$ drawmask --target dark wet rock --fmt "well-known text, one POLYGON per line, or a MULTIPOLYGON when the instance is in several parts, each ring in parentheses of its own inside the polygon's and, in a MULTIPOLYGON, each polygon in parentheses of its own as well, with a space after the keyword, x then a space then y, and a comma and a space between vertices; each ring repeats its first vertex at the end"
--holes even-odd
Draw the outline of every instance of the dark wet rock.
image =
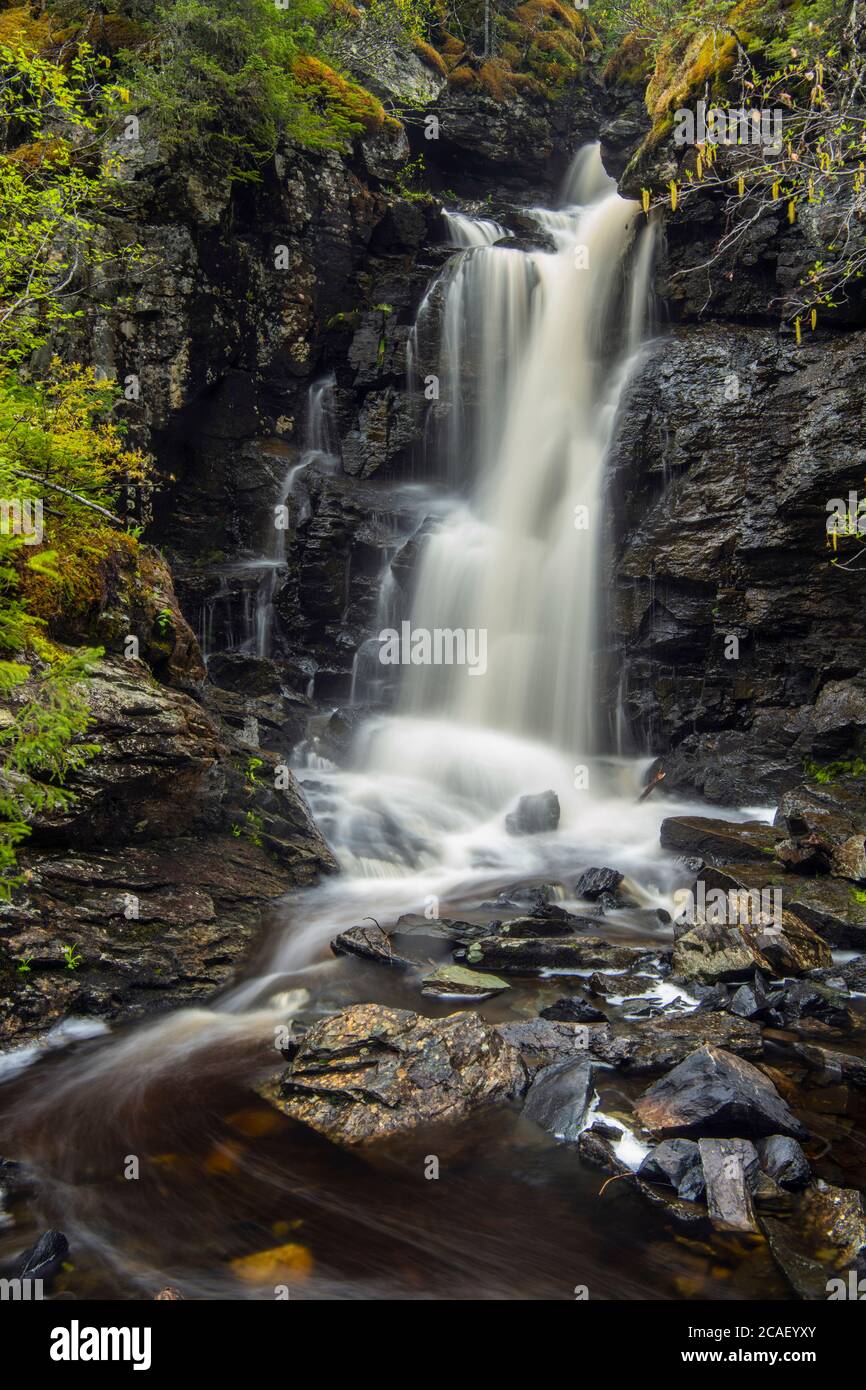
POLYGON ((531 253, 542 252, 547 253, 556 251, 556 244, 552 236, 538 229, 536 231, 517 234, 508 234, 493 244, 507 250, 513 250, 531 253))
POLYGON ((14 1266, 14 1276, 20 1278, 48 1280, 54 1277, 59 1271, 69 1255, 69 1242, 63 1232, 53 1229, 44 1233, 35 1244, 18 1258, 14 1266))
POLYGON ((256 696, 279 695, 284 685, 284 678, 276 662, 269 660, 235 652, 217 652, 210 657, 208 663, 208 679, 219 687, 247 695, 256 696))
POLYGON ((706 1214, 701 1204, 670 1195, 653 1183, 645 1181, 616 1156, 614 1142, 594 1125, 581 1133, 577 1142, 577 1148, 580 1158, 591 1167, 600 1169, 619 1179, 611 1188, 611 1195, 614 1188, 628 1187, 634 1190, 664 1215, 683 1225, 692 1226, 705 1222, 706 1214))
POLYGON ((698 1201, 704 1197, 705 1183, 698 1144, 690 1139, 678 1138, 664 1141, 651 1150, 638 1169, 638 1176, 647 1182, 665 1184, 673 1187, 681 1199, 689 1201, 698 1201))
MULTIPOLYGON (((802 922, 832 947, 851 947, 862 950, 866 944, 866 902, 861 901, 853 884, 843 879, 787 873, 784 869, 740 863, 705 867, 700 874, 707 890, 720 889, 724 892, 756 892, 781 890, 784 911, 802 922)), ((821 963, 816 962, 816 967, 830 965, 829 961, 821 963)))
POLYGON ((619 871, 609 868, 599 868, 591 867, 582 872, 575 885, 574 892, 575 897, 582 900, 595 901, 606 895, 616 898, 624 876, 619 871))
POLYGON ((700 856, 704 861, 725 863, 741 860, 762 863, 772 857, 776 846, 784 837, 782 832, 762 822, 735 822, 694 816, 666 818, 661 824, 660 841, 662 847, 677 854, 700 856))
POLYGON ((732 996, 731 989, 726 985, 722 983, 711 986, 703 986, 693 981, 690 987, 699 996, 699 1001, 696 1012, 709 1012, 727 1009, 732 996))
POLYGON ((843 988, 847 989, 853 994, 866 994, 866 957, 861 956, 842 964, 834 963, 827 968, 811 972, 811 977, 840 993, 843 988))
POLYGON ((588 979, 586 989, 593 995, 603 997, 613 996, 623 997, 627 1000, 636 996, 645 994, 658 982, 654 977, 638 973, 627 973, 620 975, 613 975, 595 972, 588 979))
POLYGON ((588 919, 561 911, 552 914, 549 910, 543 910, 531 916, 516 918, 497 923, 490 923, 488 930, 495 930, 496 934, 504 938, 524 939, 529 938, 567 937, 574 936, 575 930, 596 924, 588 919))
POLYGON ((756 1234, 759 1230, 749 1188, 749 1175, 758 1165, 757 1151, 750 1141, 742 1139, 714 1139, 700 1138, 698 1144, 706 1188, 706 1197, 710 1218, 716 1229, 756 1234))
POLYGON ((778 1134, 801 1138, 806 1132, 767 1077, 748 1061, 716 1046, 707 1045, 693 1052, 667 1075, 652 1085, 635 1105, 636 1114, 648 1129, 664 1135, 710 1135, 747 1136, 778 1134))
POLYGON ((811 783, 792 789, 781 798, 774 824, 787 832, 787 837, 776 849, 776 855, 787 867, 804 874, 831 874, 857 882, 866 879, 866 800, 854 792, 849 783, 811 783))
POLYGON ((799 1143, 793 1138, 781 1135, 772 1135, 757 1141, 756 1145, 761 1169, 782 1188, 797 1191, 806 1185, 811 1179, 811 1167, 799 1143))
POLYGON ((558 884, 541 884, 539 885, 518 885, 502 892, 493 900, 480 904, 481 908, 496 911, 505 911, 517 909, 528 909, 530 913, 549 911, 556 903, 558 884))
POLYGON ((511 835, 525 835, 543 833, 554 831, 558 827, 560 816, 560 807, 558 797, 554 791, 549 790, 541 793, 522 796, 519 800, 515 811, 506 816, 506 828, 511 835))
POLYGON ((540 1017, 546 1020, 588 1023, 595 1022, 607 1022, 607 1016, 592 1004, 579 996, 568 996, 557 1000, 554 1004, 540 1010, 540 1017))
POLYGON ((454 947, 471 942, 477 937, 483 937, 489 928, 453 919, 433 918, 429 919, 419 914, 406 914, 401 916, 389 934, 394 947, 397 951, 419 961, 449 957, 454 947))
POLYGON ((487 998, 510 988, 507 982, 496 976, 474 971, 453 964, 442 966, 424 978, 421 985, 422 994, 432 997, 455 998, 487 998))
POLYGON ((756 971, 752 980, 740 986, 726 1002, 726 1006, 729 1011, 742 1017, 748 1019, 759 1017, 765 1010, 767 1006, 767 996, 764 982, 760 974, 756 971))
POLYGON ((637 1074, 678 1065, 691 1055, 700 1043, 710 1043, 740 1057, 760 1058, 763 1051, 760 1027, 756 1023, 729 1015, 674 1014, 645 1019, 625 1020, 591 1032, 589 1047, 593 1057, 610 1065, 637 1074))
POLYGON ((776 1026, 783 1027, 808 1018, 817 1019, 836 1029, 847 1031, 855 1025, 853 1015, 846 1005, 845 996, 813 980, 797 980, 788 982, 780 989, 774 990, 767 995, 764 1008, 766 1020, 776 1026))
POLYGON ((509 1044, 517 1049, 528 1068, 534 1073, 540 1068, 556 1061, 572 1060, 578 1055, 585 1057, 599 1030, 587 1024, 538 1018, 519 1021, 509 1021, 495 1025, 498 1032, 509 1044))
POLYGON ((413 962, 397 954, 390 938, 376 923, 366 923, 352 927, 341 933, 331 942, 331 950, 336 955, 350 955, 400 969, 409 968, 413 962))
MULTIPOLYGON (((866 669, 866 633, 851 613, 859 613, 861 577, 828 564, 823 523, 827 499, 862 489, 863 461, 849 443, 863 434, 862 332, 840 333, 798 346, 780 339, 773 328, 754 325, 750 286, 740 258, 733 274, 713 276, 713 294, 738 297, 737 321, 678 325, 646 354, 626 389, 609 455, 607 491, 615 540, 610 561, 609 610, 612 616, 611 705, 620 686, 622 714, 639 747, 651 742, 666 773, 665 791, 696 793, 719 805, 777 804, 781 795, 803 781, 804 763, 858 757, 866 729, 862 679, 850 677, 866 669), (707 396, 706 362, 720 363, 719 391, 707 396), (743 498, 777 498, 776 507, 750 506, 744 522, 743 498), (726 398, 724 382, 737 382, 736 399, 726 398), (736 660, 728 637, 737 637, 736 660)), ((700 265, 720 225, 714 213, 703 222, 678 210, 665 230, 681 241, 667 246, 667 268, 700 265)), ((694 319, 707 314, 700 274, 685 274, 674 282, 675 295, 688 298, 694 319)))
POLYGON ((0 1158, 0 1208, 30 1194, 33 1189, 33 1180, 21 1164, 13 1160, 0 1158))
POLYGON ((840 1081, 848 1082, 860 1088, 866 1088, 866 1057, 840 1051, 837 1049, 819 1044, 798 1042, 790 1045, 793 1053, 805 1062, 809 1068, 820 1074, 825 1083, 840 1081))
POLYGON ((456 954, 468 964, 480 967, 529 973, 545 969, 554 969, 582 971, 595 968, 628 969, 639 961, 644 953, 637 949, 610 944, 598 937, 584 936, 579 937, 510 939, 498 936, 484 936, 456 954))
POLYGON ((761 1216, 761 1224, 774 1258, 798 1297, 807 1300, 821 1301, 850 1297, 847 1276, 866 1245, 866 1221, 861 1193, 853 1189, 843 1189, 820 1182, 815 1186, 806 1190, 795 1212, 784 1220, 768 1215, 761 1216))
POLYGON ((228 982, 273 902, 298 885, 309 884, 336 865, 289 771, 263 750, 254 761, 219 720, 184 693, 156 682, 141 662, 110 658, 99 662, 86 689, 93 720, 87 736, 99 749, 93 758, 68 778, 76 799, 69 807, 33 818, 33 832, 19 859, 26 882, 0 910, 0 1037, 21 1038, 43 1030, 70 1013, 115 1018, 202 999, 228 982), (66 970, 62 946, 74 943, 81 962, 76 970, 66 970), (29 957, 31 970, 21 975, 14 964, 29 957))
POLYGON ((593 1068, 588 1059, 559 1061, 539 1070, 527 1093, 523 1112, 525 1116, 556 1137, 567 1140, 576 1140, 581 1130, 593 1093, 593 1068))
POLYGON ((673 975, 687 981, 694 979, 706 983, 743 979, 757 968, 773 976, 789 976, 829 965, 831 961, 829 948, 813 928, 788 909, 783 888, 776 899, 766 880, 759 887, 719 882, 719 871, 706 867, 691 892, 691 903, 703 906, 704 916, 694 913, 696 920, 676 935, 672 960, 673 975))
POLYGON ((306 1124, 342 1145, 363 1145, 414 1130, 420 1125, 457 1120, 483 1105, 506 1101, 523 1094, 527 1075, 516 1050, 473 1012, 454 1013, 443 1019, 426 1019, 410 1011, 360 1003, 311 1027, 287 1072, 263 1088, 261 1093, 283 1113, 306 1124))
POLYGON ((616 1142, 620 1137, 622 1132, 619 1127, 602 1119, 596 1119, 589 1128, 594 1135, 616 1142))

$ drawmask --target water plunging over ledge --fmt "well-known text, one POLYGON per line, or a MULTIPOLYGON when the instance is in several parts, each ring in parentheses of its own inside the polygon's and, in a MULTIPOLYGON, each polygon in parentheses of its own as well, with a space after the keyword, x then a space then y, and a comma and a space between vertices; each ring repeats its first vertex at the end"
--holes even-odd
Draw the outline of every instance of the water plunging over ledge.
MULTIPOLYGON (((610 862, 626 873, 645 907, 666 905, 674 873, 657 848, 660 819, 692 807, 636 803, 640 765, 604 755, 592 664, 600 629, 599 560, 603 465, 619 401, 644 333, 652 254, 651 232, 637 232, 638 207, 619 199, 594 147, 577 156, 559 209, 533 213, 556 250, 522 251, 502 244, 499 224, 450 214, 448 241, 459 248, 422 304, 408 359, 411 379, 439 297, 438 372, 447 425, 430 438, 429 472, 443 486, 420 564, 412 611, 402 614, 386 571, 380 617, 422 629, 484 629, 488 636, 488 671, 475 677, 457 666, 403 666, 397 710, 362 726, 351 766, 341 770, 317 760, 298 771, 312 810, 343 865, 343 874, 286 902, 243 978, 209 1009, 185 1009, 45 1059, 8 1085, 2 1102, 15 1156, 27 1157, 39 1176, 47 1221, 63 1226, 98 1296, 148 1296, 168 1282, 192 1297, 243 1297, 225 1262, 234 1254, 300 1239, 316 1249, 316 1272, 294 1297, 467 1297, 568 1297, 577 1267, 595 1296, 663 1297, 679 1270, 647 1252, 644 1226, 615 1216, 596 1227, 597 1183, 549 1140, 529 1139, 510 1119, 482 1119, 464 1128, 474 1157, 457 1163, 447 1183, 424 1183, 398 1165, 377 1171, 251 1103, 250 1083, 275 1069, 274 1031, 299 1014, 306 1022, 361 998, 437 1013, 455 1006, 427 1002, 391 975, 330 958, 327 942, 369 914, 386 926, 404 911, 470 917, 510 884, 555 880, 567 907, 579 869, 610 862), (562 815, 557 831, 524 837, 508 834, 504 818, 521 794, 555 790, 562 815), (144 1182, 120 1181, 122 1157, 140 1155, 144 1182)), ((283 531, 261 562, 266 574, 238 641, 262 655, 270 651, 273 590, 285 556, 283 531)), ((627 911, 606 917, 606 936, 661 941, 661 930, 627 911)), ((538 1002, 516 981, 508 999, 480 1006, 488 1019, 536 1011, 538 1002)), ((309 450, 286 476, 278 504, 285 504, 309 450)), ((336 453, 333 440, 309 446, 336 453)))

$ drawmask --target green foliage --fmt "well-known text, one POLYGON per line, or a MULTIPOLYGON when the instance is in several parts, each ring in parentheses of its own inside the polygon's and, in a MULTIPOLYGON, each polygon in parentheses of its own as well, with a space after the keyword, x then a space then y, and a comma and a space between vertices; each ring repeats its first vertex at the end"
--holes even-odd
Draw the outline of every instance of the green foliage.
MULTIPOLYGON (((317 27, 324 23, 327 12, 326 0, 286 0, 286 8, 277 8, 273 0, 180 0, 155 7, 156 42, 126 56, 126 66, 136 97, 146 108, 166 149, 191 152, 203 164, 237 179, 254 179, 260 166, 274 153, 282 133, 311 149, 342 148, 365 124, 340 97, 346 94, 320 87, 312 91, 308 71, 299 66, 318 48, 317 27)), ((346 89, 355 86, 343 79, 346 89)))
POLYGON ((47 637, 46 622, 79 585, 109 536, 114 543, 112 511, 118 483, 143 477, 144 459, 123 447, 121 433, 108 416, 118 392, 111 384, 97 381, 92 370, 52 361, 41 374, 30 374, 34 353, 70 327, 80 313, 77 301, 88 265, 104 263, 101 220, 114 204, 112 170, 103 157, 104 136, 128 94, 108 82, 107 63, 84 44, 68 44, 62 66, 38 54, 28 36, 0 45, 0 130, 5 141, 0 159, 0 898, 6 899, 21 880, 15 857, 36 816, 62 812, 73 800, 64 783, 96 750, 83 740, 89 721, 85 680, 98 651, 60 649, 47 637))
POLYGON ((77 943, 64 945, 61 949, 67 970, 74 971, 83 962, 83 958, 77 950, 77 943))
POLYGON ((112 108, 119 99, 115 88, 102 93, 100 82, 106 67, 85 45, 74 53, 63 68, 24 49, 0 43, 0 126, 10 142, 0 164, 0 364, 22 363, 52 333, 76 317, 75 300, 85 264, 101 258, 98 251, 97 209, 106 210, 110 171, 100 164, 99 125, 93 113, 95 99, 112 108))
MULTIPOLYGON (((738 5, 720 7, 695 1, 656 45, 655 69, 647 90, 647 104, 655 126, 635 164, 669 135, 674 111, 708 97, 716 108, 782 114, 784 134, 779 148, 740 138, 729 148, 711 143, 682 152, 678 176, 657 191, 656 202, 669 203, 673 212, 692 196, 723 195, 724 225, 715 253, 707 260, 677 274, 709 274, 721 256, 733 259, 740 242, 759 219, 796 224, 804 207, 825 204, 819 232, 824 247, 798 285, 774 302, 800 342, 805 328, 816 329, 820 311, 837 309, 866 274, 866 167, 866 114, 862 95, 866 87, 866 25, 862 4, 841 8, 832 0, 741 0, 738 5)), ((651 191, 645 190, 645 211, 651 204, 651 191)), ((659 0, 660 10, 666 13, 667 0, 659 0)), ((620 0, 611 0, 614 9, 621 9, 620 0)))

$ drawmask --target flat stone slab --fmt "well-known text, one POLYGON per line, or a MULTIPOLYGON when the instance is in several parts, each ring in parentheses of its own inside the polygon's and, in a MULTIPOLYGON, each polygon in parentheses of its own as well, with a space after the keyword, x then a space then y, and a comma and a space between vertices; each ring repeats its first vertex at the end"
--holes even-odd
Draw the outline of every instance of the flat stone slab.
POLYGON ((705 817, 669 817, 661 823, 660 842, 663 848, 680 855, 698 856, 714 862, 745 861, 765 863, 772 859, 776 845, 785 838, 782 830, 758 821, 735 822, 705 817))

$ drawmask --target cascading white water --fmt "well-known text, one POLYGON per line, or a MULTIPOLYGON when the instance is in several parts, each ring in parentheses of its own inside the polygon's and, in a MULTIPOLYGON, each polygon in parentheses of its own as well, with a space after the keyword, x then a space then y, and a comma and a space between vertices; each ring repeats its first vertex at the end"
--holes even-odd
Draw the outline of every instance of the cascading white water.
POLYGON ((257 563, 264 571, 256 592, 254 645, 256 657, 265 658, 271 655, 275 597, 286 561, 286 541, 288 529, 287 510, 299 476, 313 463, 323 460, 335 462, 339 453, 331 406, 335 380, 332 374, 310 386, 305 446, 299 461, 293 464, 285 475, 274 510, 273 540, 270 554, 257 563))
MULTIPOLYGON (((458 665, 408 665, 403 680, 401 711, 409 716, 437 715, 459 725, 541 739, 578 758, 596 751, 598 734, 592 676, 599 607, 597 590, 603 463, 621 391, 643 332, 652 255, 651 232, 645 229, 631 264, 631 284, 623 273, 634 236, 638 207, 619 198, 594 146, 578 155, 566 187, 566 206, 558 211, 535 210, 536 220, 555 242, 556 253, 530 253, 483 246, 463 253, 445 270, 440 349, 441 396, 452 412, 444 447, 472 484, 469 502, 461 502, 426 545, 412 615, 413 628, 482 629, 487 632, 488 672, 474 680, 458 665), (467 394, 478 396, 473 411, 462 407, 467 394)), ((405 770, 407 750, 397 730, 398 764, 405 770)), ((387 760, 385 731, 378 752, 387 760)), ((431 313, 429 294, 420 318, 431 313)))
POLYGON ((447 241, 449 245, 460 248, 474 247, 492 244, 508 234, 499 223, 491 219, 473 218, 464 214, 443 209, 442 216, 445 224, 447 241))

